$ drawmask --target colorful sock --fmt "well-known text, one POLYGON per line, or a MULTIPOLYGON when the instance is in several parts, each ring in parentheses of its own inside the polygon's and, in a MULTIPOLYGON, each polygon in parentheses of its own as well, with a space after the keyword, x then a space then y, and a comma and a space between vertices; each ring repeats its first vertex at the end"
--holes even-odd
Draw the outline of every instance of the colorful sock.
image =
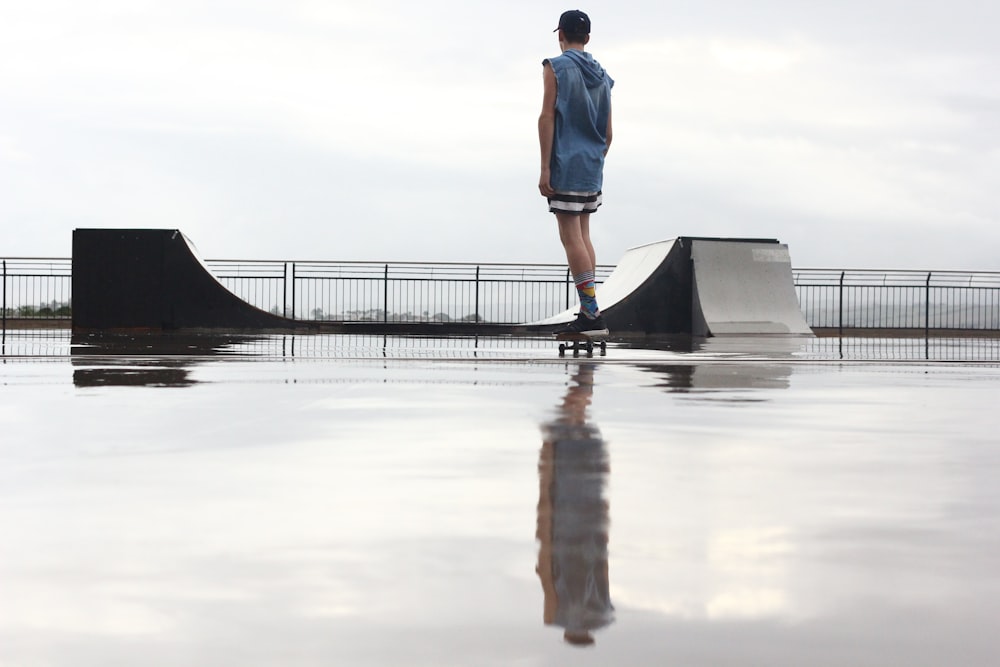
POLYGON ((593 271, 588 271, 574 276, 574 281, 578 294, 581 306, 581 310, 589 319, 594 319, 601 315, 596 299, 595 275, 593 271))

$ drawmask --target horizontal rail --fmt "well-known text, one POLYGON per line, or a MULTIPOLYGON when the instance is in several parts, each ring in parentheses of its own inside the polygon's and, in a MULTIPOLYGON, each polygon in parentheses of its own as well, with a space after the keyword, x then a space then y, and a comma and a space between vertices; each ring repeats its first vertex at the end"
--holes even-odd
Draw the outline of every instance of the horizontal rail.
POLYGON ((859 270, 837 269, 803 269, 793 269, 793 282, 797 285, 844 284, 849 285, 886 286, 898 286, 913 285, 924 286, 929 277, 932 286, 949 286, 995 288, 1000 287, 1000 272, 964 271, 899 270, 881 270, 867 269, 859 270))

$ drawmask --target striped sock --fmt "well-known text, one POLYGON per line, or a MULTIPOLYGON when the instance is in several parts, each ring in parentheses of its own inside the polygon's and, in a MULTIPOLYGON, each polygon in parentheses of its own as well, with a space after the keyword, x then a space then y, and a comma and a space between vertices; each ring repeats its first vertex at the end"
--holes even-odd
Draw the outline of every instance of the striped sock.
POLYGON ((581 310, 589 319, 596 319, 600 314, 596 298, 595 276, 593 271, 587 271, 574 276, 574 281, 578 294, 581 306, 581 310))

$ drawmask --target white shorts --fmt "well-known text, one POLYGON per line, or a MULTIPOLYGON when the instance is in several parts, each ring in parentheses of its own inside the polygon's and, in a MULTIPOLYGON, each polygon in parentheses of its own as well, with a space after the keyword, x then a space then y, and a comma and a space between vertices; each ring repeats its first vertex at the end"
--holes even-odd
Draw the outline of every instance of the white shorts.
POLYGON ((574 191, 564 192, 558 191, 548 198, 549 211, 555 213, 580 214, 584 213, 588 214, 596 212, 597 208, 602 205, 602 192, 578 192, 574 191))

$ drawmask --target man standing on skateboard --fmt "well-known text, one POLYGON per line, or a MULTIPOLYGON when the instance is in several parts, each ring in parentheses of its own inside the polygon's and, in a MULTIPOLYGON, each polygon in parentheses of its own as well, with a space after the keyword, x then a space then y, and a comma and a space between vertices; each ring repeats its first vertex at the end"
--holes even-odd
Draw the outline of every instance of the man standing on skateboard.
POLYGON ((561 14, 557 30, 562 55, 543 61, 543 106, 538 125, 541 156, 540 193, 547 198, 550 212, 556 215, 560 237, 579 296, 580 308, 577 318, 560 333, 578 333, 589 336, 600 336, 608 333, 595 297, 595 279, 596 257, 589 233, 590 216, 602 204, 603 165, 612 137, 610 92, 614 82, 601 66, 584 48, 590 39, 591 21, 583 11, 571 10, 561 14))

